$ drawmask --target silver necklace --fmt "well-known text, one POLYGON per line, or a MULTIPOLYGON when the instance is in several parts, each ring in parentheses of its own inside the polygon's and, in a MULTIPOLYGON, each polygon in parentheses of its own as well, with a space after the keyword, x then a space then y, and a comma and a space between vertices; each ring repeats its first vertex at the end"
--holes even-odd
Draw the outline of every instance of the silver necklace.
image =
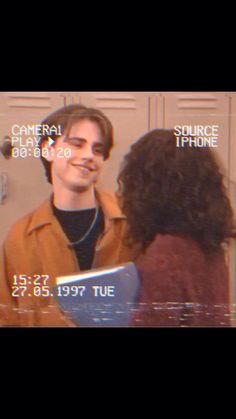
POLYGON ((98 205, 97 204, 95 214, 92 222, 89 228, 83 236, 78 240, 74 242, 70 242, 69 245, 71 247, 80 243, 86 239, 92 230, 97 220, 99 209, 98 205))

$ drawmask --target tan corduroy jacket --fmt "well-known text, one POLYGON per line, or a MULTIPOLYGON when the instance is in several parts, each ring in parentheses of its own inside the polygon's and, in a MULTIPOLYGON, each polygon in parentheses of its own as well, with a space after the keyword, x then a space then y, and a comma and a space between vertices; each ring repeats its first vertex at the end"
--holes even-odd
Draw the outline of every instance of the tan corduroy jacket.
MULTIPOLYGON (((43 291, 44 296, 36 296, 29 279, 36 280, 38 275, 47 275, 37 280, 40 288, 44 284, 51 287, 55 284, 56 277, 73 274, 80 271, 75 252, 68 244, 70 243, 53 213, 50 200, 47 200, 37 209, 17 222, 10 231, 2 248, 0 266, 0 326, 48 326, 52 327, 61 326, 73 326, 72 322, 60 311, 57 303, 53 297, 47 295, 47 289, 43 291), (13 286, 19 286, 19 282, 26 286, 19 291, 13 286), (19 295, 14 298, 12 294, 19 295), (28 280, 24 284, 26 276, 28 280)), ((96 195, 104 213, 105 221, 105 228, 103 234, 99 237, 96 247, 93 268, 109 266, 133 260, 132 250, 126 247, 123 242, 126 226, 126 221, 113 194, 109 192, 96 190, 96 195)))

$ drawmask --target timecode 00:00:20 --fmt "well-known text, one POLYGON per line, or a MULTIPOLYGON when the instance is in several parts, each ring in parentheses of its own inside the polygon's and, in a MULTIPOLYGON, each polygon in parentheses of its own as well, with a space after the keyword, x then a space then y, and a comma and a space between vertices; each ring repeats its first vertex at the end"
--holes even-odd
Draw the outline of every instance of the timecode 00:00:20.
MULTIPOLYGON (((43 286, 34 286, 29 288, 25 285, 16 285, 12 286, 12 296, 15 297, 22 297, 26 296, 31 297, 33 296, 38 297, 52 297, 53 295, 51 291, 49 286, 41 285, 43 286)), ((61 297, 63 296, 65 297, 71 295, 69 296, 75 297, 80 296, 78 297, 83 297, 83 294, 86 288, 85 286, 67 286, 63 285, 65 286, 58 286, 57 291, 57 296, 61 297)))
MULTIPOLYGON (((39 147, 33 148, 32 149, 27 147, 14 147, 12 148, 12 152, 11 154, 13 158, 23 158, 32 157, 39 158, 43 157, 46 158, 49 156, 49 152, 47 148, 44 148, 40 149, 39 147)), ((57 158, 67 158, 71 157, 71 150, 68 146, 67 148, 60 147, 55 150, 53 149, 52 148, 51 152, 54 156, 55 153, 57 158)))

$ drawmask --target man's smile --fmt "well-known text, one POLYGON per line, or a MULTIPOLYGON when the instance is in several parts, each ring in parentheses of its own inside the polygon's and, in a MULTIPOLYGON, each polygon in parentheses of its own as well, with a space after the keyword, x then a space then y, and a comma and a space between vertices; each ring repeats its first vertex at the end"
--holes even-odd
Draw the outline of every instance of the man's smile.
POLYGON ((83 164, 81 164, 71 163, 72 166, 77 168, 81 170, 82 171, 90 173, 90 172, 94 172, 96 169, 93 167, 89 165, 83 164))

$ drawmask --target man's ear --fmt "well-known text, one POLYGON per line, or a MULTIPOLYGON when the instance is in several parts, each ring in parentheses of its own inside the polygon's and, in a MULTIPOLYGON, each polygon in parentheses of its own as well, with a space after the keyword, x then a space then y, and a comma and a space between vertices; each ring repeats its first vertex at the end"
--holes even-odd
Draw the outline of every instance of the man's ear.
POLYGON ((49 162, 53 161, 54 150, 52 145, 50 145, 50 142, 51 141, 47 140, 43 142, 42 147, 42 156, 49 162))

